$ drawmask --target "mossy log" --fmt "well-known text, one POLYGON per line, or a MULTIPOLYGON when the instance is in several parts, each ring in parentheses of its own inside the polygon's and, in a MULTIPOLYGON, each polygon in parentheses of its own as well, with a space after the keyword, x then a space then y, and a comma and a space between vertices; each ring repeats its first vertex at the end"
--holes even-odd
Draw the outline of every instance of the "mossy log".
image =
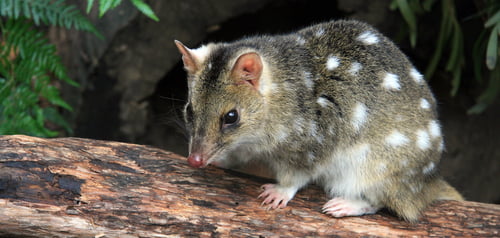
POLYGON ((159 149, 140 145, 75 138, 43 139, 25 136, 0 136, 0 236, 43 237, 260 237, 348 236, 361 236, 468 236, 473 237, 500 236, 500 205, 455 201, 437 202, 430 206, 417 224, 407 223, 384 211, 371 215, 337 219, 321 213, 321 206, 328 199, 318 187, 311 186, 299 192, 285 209, 269 211, 262 207, 257 197, 260 192, 260 185, 270 180, 212 167, 201 169, 190 168, 184 157, 159 149))

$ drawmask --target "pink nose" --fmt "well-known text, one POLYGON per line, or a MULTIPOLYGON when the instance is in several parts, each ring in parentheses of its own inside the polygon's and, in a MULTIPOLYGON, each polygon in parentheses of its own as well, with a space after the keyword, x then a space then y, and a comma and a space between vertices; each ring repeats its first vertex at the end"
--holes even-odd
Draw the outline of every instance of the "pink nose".
POLYGON ((202 157, 202 155, 198 153, 191 153, 188 157, 188 161, 189 165, 193 167, 198 168, 202 167, 204 165, 202 157))

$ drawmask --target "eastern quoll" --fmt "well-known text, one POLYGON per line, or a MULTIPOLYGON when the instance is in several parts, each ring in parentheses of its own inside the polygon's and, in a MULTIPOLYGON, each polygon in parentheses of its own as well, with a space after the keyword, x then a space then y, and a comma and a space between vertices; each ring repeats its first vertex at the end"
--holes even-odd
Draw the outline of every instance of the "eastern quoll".
POLYGON ((339 20, 314 25, 286 35, 249 37, 230 43, 211 43, 192 50, 176 40, 188 77, 189 96, 184 113, 190 136, 188 163, 195 167, 204 167, 210 164, 221 165, 252 160, 259 160, 269 165, 277 180, 277 184, 265 184, 259 197, 268 208, 284 208, 297 191, 311 182, 319 183, 332 199, 323 206, 323 212, 335 217, 354 216, 374 213, 385 206, 407 221, 417 221, 420 214, 431 201, 442 199, 462 200, 461 195, 437 174, 437 167, 444 147, 440 124, 437 119, 436 102, 423 77, 400 50, 391 41, 369 25, 354 20, 339 20))

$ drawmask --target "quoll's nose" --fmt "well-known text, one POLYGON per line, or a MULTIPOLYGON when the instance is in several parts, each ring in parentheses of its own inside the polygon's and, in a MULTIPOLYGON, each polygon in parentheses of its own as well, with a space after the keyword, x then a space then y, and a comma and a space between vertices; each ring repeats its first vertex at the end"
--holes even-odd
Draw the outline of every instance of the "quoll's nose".
POLYGON ((188 162, 190 166, 197 168, 199 168, 203 166, 203 162, 202 155, 198 153, 191 153, 188 157, 188 162))

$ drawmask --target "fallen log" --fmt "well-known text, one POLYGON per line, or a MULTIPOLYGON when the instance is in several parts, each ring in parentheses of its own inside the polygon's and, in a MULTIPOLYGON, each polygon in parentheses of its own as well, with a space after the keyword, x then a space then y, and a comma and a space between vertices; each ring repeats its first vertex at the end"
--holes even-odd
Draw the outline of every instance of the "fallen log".
POLYGON ((311 186, 299 192, 284 210, 268 211, 260 205, 260 201, 256 198, 260 192, 259 186, 269 180, 213 167, 202 169, 190 168, 183 157, 160 149, 140 145, 75 138, 44 139, 25 136, 0 136, 0 236, 45 237, 203 237, 264 237, 285 236, 294 237, 317 236, 381 236, 385 237, 404 236, 468 236, 473 237, 500 236, 500 205, 453 201, 437 202, 426 211, 419 223, 413 224, 400 220, 384 210, 374 215, 336 219, 321 213, 321 205, 328 200, 319 188, 311 186))

